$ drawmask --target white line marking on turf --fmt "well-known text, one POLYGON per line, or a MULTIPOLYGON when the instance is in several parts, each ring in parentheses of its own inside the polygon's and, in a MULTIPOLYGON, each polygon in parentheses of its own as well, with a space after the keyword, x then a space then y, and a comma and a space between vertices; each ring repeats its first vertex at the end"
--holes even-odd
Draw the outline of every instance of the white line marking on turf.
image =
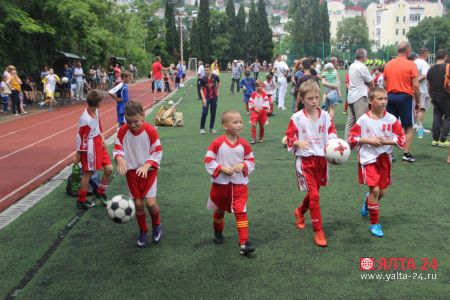
MULTIPOLYGON (((50 193, 60 185, 61 181, 65 181, 67 177, 71 174, 71 167, 69 164, 61 171, 46 183, 25 196, 19 201, 0 213, 0 230, 12 222, 50 193)), ((39 175, 29 181, 17 189, 0 199, 0 203, 5 199, 29 185, 57 166, 65 162, 69 158, 75 154, 75 151, 70 154, 39 175)), ((147 110, 145 112, 146 116, 150 114, 156 107, 161 105, 163 101, 175 94, 176 90, 166 96, 160 101, 147 110)), ((106 140, 108 146, 115 142, 116 133, 114 134, 106 140)), ((183 100, 182 96, 176 103, 175 105, 179 104, 183 100)), ((117 127, 117 124, 107 130, 108 131, 117 127)), ((147 92, 136 98, 137 99, 149 92, 147 92)), ((144 107, 144 109, 152 104, 152 103, 144 107)))

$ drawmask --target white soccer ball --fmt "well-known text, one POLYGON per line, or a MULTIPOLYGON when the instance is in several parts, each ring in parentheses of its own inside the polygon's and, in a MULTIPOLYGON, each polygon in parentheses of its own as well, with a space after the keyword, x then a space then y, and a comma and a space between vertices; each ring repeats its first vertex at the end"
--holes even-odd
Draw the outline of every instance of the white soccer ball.
POLYGON ((135 205, 133 200, 131 197, 124 195, 116 195, 110 200, 109 200, 106 208, 108 217, 112 220, 117 223, 125 223, 130 221, 135 215, 135 205))
POLYGON ((333 140, 329 140, 325 147, 325 156, 329 163, 330 163, 338 165, 343 163, 346 162, 349 158, 351 152, 349 144, 345 141, 341 139, 331 139, 333 140))
POLYGON ((62 77, 61 82, 64 83, 68 83, 69 81, 70 80, 66 77, 62 77))
POLYGON ((287 147, 287 137, 285 136, 283 137, 281 142, 284 147, 287 147))
POLYGON ((170 106, 173 106, 174 104, 174 102, 172 100, 168 102, 169 107, 170 106))

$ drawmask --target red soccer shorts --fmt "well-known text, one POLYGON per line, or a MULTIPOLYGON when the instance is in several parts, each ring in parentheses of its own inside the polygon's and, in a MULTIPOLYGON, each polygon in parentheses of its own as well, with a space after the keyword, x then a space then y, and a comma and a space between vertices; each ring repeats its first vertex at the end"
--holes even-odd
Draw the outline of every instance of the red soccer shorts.
POLYGON ((248 197, 248 189, 247 185, 239 184, 235 184, 229 183, 228 185, 212 183, 212 185, 208 201, 208 208, 213 209, 219 209, 223 211, 239 213, 240 212, 246 212, 246 205, 248 197))
POLYGON ((126 178, 128 186, 129 191, 133 199, 137 199, 152 198, 156 197, 157 187, 157 170, 149 170, 147 174, 147 178, 140 177, 136 174, 136 170, 129 170, 126 174, 126 178))
POLYGON ((259 122, 260 126, 264 126, 266 124, 267 120, 267 112, 266 110, 262 110, 259 112, 258 113, 252 110, 251 112, 250 119, 250 124, 254 126, 255 125, 259 122))
POLYGON ((328 163, 324 156, 310 156, 308 157, 297 157, 296 162, 296 166, 298 186, 301 191, 308 191, 317 189, 321 186, 326 186, 328 183, 328 163))
POLYGON ((378 157, 376 162, 366 165, 359 165, 358 171, 359 183, 361 184, 365 184, 370 187, 378 187, 383 190, 387 188, 391 183, 391 161, 388 153, 384 153, 378 157))
POLYGON ((108 153, 105 147, 95 147, 94 149, 95 155, 91 154, 90 154, 86 151, 81 152, 81 160, 82 169, 84 172, 97 170, 102 170, 102 168, 106 166, 111 165, 111 161, 108 153), (88 159, 91 160, 94 167, 95 168, 91 169, 89 167, 88 159))

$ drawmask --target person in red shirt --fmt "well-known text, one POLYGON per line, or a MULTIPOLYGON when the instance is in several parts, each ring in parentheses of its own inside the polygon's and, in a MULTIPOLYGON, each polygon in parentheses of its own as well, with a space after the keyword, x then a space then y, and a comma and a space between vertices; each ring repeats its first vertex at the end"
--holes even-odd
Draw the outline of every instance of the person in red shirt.
POLYGON ((415 103, 419 103, 420 99, 420 88, 418 78, 418 73, 416 65, 411 61, 407 59, 411 52, 411 45, 407 42, 401 42, 398 47, 398 56, 386 64, 383 75, 388 96, 387 111, 396 117, 400 119, 406 135, 407 139, 404 149, 403 158, 403 162, 414 163, 415 159, 410 153, 411 144, 414 136, 413 125, 414 120, 413 115, 413 111, 415 103))
POLYGON ((154 98, 153 101, 156 102, 159 100, 156 96, 156 92, 163 93, 164 87, 163 74, 164 68, 162 64, 161 63, 161 58, 160 56, 156 56, 156 60, 155 61, 152 65, 152 70, 153 80, 155 88, 154 98))

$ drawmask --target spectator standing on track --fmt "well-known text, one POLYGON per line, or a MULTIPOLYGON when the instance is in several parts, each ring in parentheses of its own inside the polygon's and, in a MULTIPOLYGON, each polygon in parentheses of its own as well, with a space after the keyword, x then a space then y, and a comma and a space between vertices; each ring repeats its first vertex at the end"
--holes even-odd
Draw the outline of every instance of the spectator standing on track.
POLYGON ((414 98, 418 104, 420 99, 419 75, 415 64, 411 61, 407 59, 411 53, 411 47, 410 43, 403 41, 398 46, 398 56, 386 64, 384 72, 384 78, 386 85, 386 90, 388 93, 388 98, 387 111, 400 119, 406 135, 407 140, 403 150, 404 151, 402 161, 409 163, 413 163, 417 160, 410 154, 411 146, 414 136, 413 124, 414 120, 413 114, 414 112, 414 98))
POLYGON ((11 89, 12 110, 14 115, 17 116, 24 113, 21 109, 19 92, 20 94, 21 90, 21 86, 22 82, 18 75, 17 76, 17 71, 15 67, 11 66, 10 71, 10 75, 11 75, 7 82, 11 89))
POLYGON ((77 62, 75 65, 74 73, 73 74, 75 78, 76 83, 75 96, 75 97, 77 101, 81 100, 85 100, 83 99, 84 81, 84 73, 80 62, 77 62))
POLYGON ((163 95, 164 85, 163 77, 163 73, 164 69, 162 64, 161 63, 161 57, 157 55, 155 61, 152 65, 152 73, 153 79, 155 86, 155 91, 153 99, 154 102, 161 100, 157 98, 156 93, 161 93, 161 97, 163 95))
POLYGON ((62 84, 63 95, 62 95, 64 99, 71 99, 71 83, 73 76, 73 70, 67 63, 65 64, 64 65, 64 69, 63 76, 67 78, 68 80, 68 82, 62 84))

